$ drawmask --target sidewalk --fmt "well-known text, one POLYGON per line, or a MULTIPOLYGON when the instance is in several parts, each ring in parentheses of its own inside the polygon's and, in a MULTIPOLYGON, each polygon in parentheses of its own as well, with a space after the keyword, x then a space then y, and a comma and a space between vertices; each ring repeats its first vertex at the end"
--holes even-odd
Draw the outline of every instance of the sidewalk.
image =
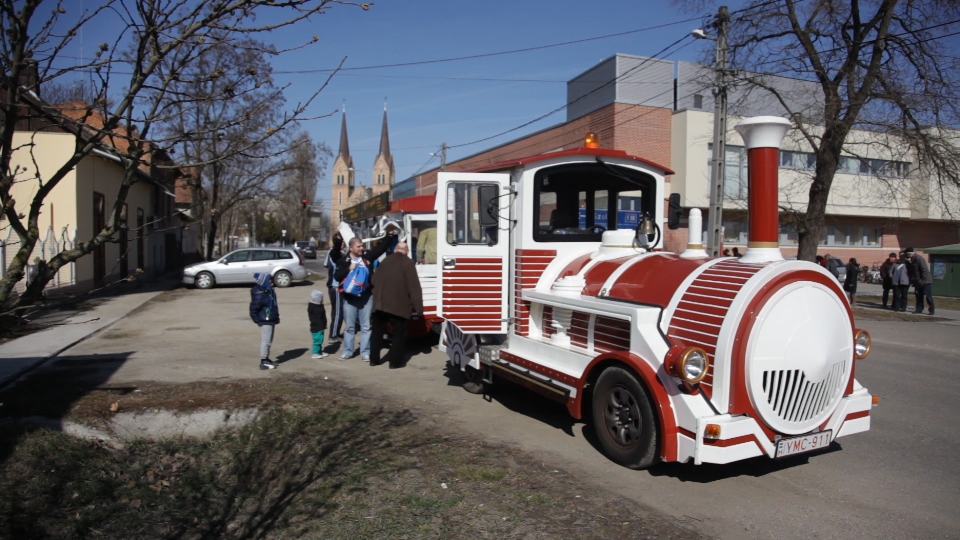
POLYGON ((174 280, 165 279, 123 289, 110 296, 99 295, 91 298, 97 304, 91 309, 77 312, 47 328, 13 340, 0 345, 0 388, 4 387, 51 358, 112 325, 161 293, 176 287, 178 282, 174 280))

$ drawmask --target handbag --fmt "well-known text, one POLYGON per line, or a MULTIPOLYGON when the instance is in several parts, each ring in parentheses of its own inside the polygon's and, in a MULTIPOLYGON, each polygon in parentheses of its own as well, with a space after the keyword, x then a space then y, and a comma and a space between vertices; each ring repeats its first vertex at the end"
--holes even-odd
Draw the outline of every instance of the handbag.
POLYGON ((366 265, 362 264, 358 264, 355 268, 348 273, 342 284, 342 291, 346 294, 355 296, 359 296, 365 291, 370 272, 366 265))

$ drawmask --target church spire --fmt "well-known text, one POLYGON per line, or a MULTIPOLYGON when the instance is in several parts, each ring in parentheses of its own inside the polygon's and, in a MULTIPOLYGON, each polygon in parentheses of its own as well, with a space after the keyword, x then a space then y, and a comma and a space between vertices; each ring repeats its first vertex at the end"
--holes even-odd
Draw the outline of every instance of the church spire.
POLYGON ((352 167, 352 159, 350 155, 349 149, 346 120, 345 105, 343 105, 342 115, 341 132, 339 151, 339 156, 343 158, 344 162, 349 166, 352 167))
POLYGON ((390 157, 390 153, 388 129, 387 114, 387 105, 385 100, 384 105, 384 112, 382 125, 380 146, 379 153, 381 155, 388 158, 390 157))

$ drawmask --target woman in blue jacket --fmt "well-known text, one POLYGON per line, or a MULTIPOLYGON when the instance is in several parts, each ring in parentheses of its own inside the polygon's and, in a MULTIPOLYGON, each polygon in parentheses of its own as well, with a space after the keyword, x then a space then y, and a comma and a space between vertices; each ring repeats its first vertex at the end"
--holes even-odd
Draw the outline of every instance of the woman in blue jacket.
POLYGON ((256 274, 257 283, 251 289, 251 299, 249 308, 251 318, 260 328, 261 333, 260 354, 260 370, 275 369, 279 365, 269 359, 269 354, 274 335, 274 326, 280 323, 279 310, 276 295, 271 283, 271 275, 265 272, 256 274))

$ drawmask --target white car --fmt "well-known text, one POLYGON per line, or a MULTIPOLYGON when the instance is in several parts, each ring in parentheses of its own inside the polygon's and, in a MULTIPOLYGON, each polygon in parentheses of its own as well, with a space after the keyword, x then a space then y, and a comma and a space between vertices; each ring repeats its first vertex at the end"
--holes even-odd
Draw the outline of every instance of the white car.
POLYGON ((182 282, 200 289, 209 289, 219 284, 242 283, 256 283, 255 274, 266 272, 270 274, 276 287, 287 287, 295 280, 305 280, 309 273, 300 254, 293 248, 283 248, 249 248, 236 250, 215 261, 194 264, 184 268, 182 282))

